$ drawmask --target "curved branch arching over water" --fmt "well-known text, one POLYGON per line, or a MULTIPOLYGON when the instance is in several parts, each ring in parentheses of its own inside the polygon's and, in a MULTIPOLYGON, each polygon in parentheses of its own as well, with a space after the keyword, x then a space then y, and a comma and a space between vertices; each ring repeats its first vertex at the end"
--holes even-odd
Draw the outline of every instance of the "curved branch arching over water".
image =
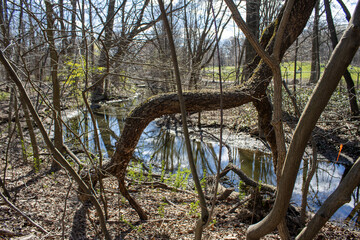
MULTIPOLYGON (((110 163, 105 167, 106 171, 118 178, 120 191, 138 213, 141 219, 147 219, 147 215, 128 192, 124 181, 127 167, 142 133, 148 124, 155 119, 164 115, 180 113, 180 107, 178 97, 176 93, 171 93, 154 96, 150 98, 132 111, 126 119, 124 129, 118 142, 110 163)), ((277 154, 275 138, 271 123, 272 112, 270 103, 266 94, 266 90, 272 78, 272 70, 257 56, 252 63, 253 73, 249 80, 244 85, 223 92, 223 108, 227 109, 240 106, 247 103, 253 102, 258 112, 261 126, 273 152, 274 159, 275 163, 277 154)), ((285 32, 282 42, 280 60, 285 52, 302 32, 305 26, 315 4, 316 0, 299 0, 294 4, 285 32)), ((187 111, 207 111, 220 109, 220 93, 213 91, 195 91, 183 93, 184 99, 187 111)), ((277 23, 279 23, 283 11, 281 11, 277 19, 263 32, 260 43, 266 50, 271 55, 273 44, 277 23)))

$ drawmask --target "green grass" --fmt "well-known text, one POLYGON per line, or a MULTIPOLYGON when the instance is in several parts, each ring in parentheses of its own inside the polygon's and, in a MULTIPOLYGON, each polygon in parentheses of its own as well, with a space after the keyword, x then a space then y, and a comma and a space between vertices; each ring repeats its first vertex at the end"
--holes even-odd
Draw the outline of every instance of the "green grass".
MULTIPOLYGON (((296 78, 299 79, 307 81, 310 79, 311 69, 311 62, 297 62, 297 69, 296 78), (300 70, 301 68, 301 72, 300 74, 300 70)), ((281 68, 282 74, 283 79, 287 79, 292 80, 294 77, 294 62, 286 62, 281 64, 281 68)), ((353 81, 356 83, 358 76, 360 72, 360 67, 351 66, 347 68, 351 74, 353 81)), ((320 68, 321 74, 324 70, 326 65, 322 63, 320 68)))
MULTIPOLYGON (((229 82, 233 82, 236 80, 236 76, 235 67, 233 66, 223 66, 225 67, 221 67, 222 77, 222 81, 229 82)), ((211 67, 207 67, 203 70, 205 70, 205 75, 208 79, 209 80, 213 79, 213 68, 211 67)), ((218 67, 215 67, 214 70, 214 78, 217 82, 219 79, 219 71, 218 67)), ((241 74, 242 69, 241 67, 240 74, 241 74)))
MULTIPOLYGON (((309 80, 311 72, 311 62, 297 62, 297 68, 296 79, 306 82, 309 80)), ((290 81, 294 79, 294 62, 285 62, 281 64, 281 68, 282 76, 284 80, 288 80, 290 81)), ((222 74, 222 80, 226 82, 232 82, 236 80, 235 66, 225 66, 221 68, 222 74)), ((356 84, 357 80, 360 76, 360 67, 350 66, 348 69, 351 74, 353 80, 356 84)), ((208 67, 204 69, 205 75, 207 78, 212 79, 213 77, 213 67, 208 67)), ((219 80, 218 68, 216 66, 214 69, 214 79, 219 80)), ((322 73, 325 68, 325 64, 321 64, 321 68, 320 69, 322 73)), ((240 74, 242 70, 241 68, 240 74)))

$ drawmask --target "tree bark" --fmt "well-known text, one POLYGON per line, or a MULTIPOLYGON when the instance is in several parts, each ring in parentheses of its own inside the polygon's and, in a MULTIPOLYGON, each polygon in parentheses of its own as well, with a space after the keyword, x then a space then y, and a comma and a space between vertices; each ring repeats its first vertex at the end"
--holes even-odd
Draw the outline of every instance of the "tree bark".
POLYGON ((319 80, 320 74, 319 50, 319 0, 318 0, 315 7, 315 13, 313 26, 312 39, 311 59, 311 73, 309 83, 315 83, 319 80))
MULTIPOLYGON (((354 83, 351 76, 350 72, 346 69, 343 76, 344 76, 347 85, 348 95, 350 105, 351 115, 354 116, 358 116, 359 114, 359 106, 358 108, 356 93, 354 83)), ((326 13, 326 17, 330 34, 330 38, 332 43, 333 50, 334 49, 338 43, 337 35, 332 16, 329 0, 324 0, 325 9, 326 13)))
MULTIPOLYGON (((54 126, 54 144, 57 149, 62 152, 63 141, 62 130, 62 126, 60 121, 61 117, 60 91, 60 85, 58 77, 58 54, 56 50, 55 44, 54 33, 55 28, 54 23, 54 16, 53 7, 51 3, 47 0, 45 1, 46 9, 47 28, 46 30, 47 38, 49 46, 50 56, 51 76, 53 88, 53 104, 54 110, 53 114, 54 126)), ((60 166, 54 161, 51 167, 53 171, 59 170, 60 166)))
MULTIPOLYGON (((177 94, 170 93, 152 97, 132 111, 125 121, 124 129, 110 163, 106 168, 107 171, 116 176, 120 180, 125 178, 126 170, 142 132, 151 121, 161 116, 176 113, 180 113, 180 108, 177 94)), ((268 65, 262 61, 260 63, 260 58, 255 58, 255 62, 258 66, 247 83, 241 86, 223 92, 223 109, 233 108, 251 102, 256 102, 266 98, 266 90, 272 76, 272 72, 268 65)), ((295 4, 291 12, 288 23, 287 23, 281 45, 279 58, 280 60, 287 49, 288 49, 302 31, 310 15, 314 5, 314 0, 298 0, 295 4)), ((183 95, 186 107, 186 111, 206 111, 220 109, 220 93, 208 91, 206 92, 195 91, 191 92, 185 92, 183 95)), ((276 31, 275 24, 271 24, 262 36, 261 45, 266 46, 267 52, 272 53, 273 40, 274 31, 276 31)), ((257 109, 267 114, 269 110, 269 105, 258 104, 257 109)), ((271 133, 271 126, 265 122, 264 123, 271 133)), ((275 22, 281 21, 282 13, 279 16, 275 22)), ((276 145, 276 141, 270 144, 276 145)))
MULTIPOLYGON (((102 42, 102 47, 100 57, 98 61, 97 67, 106 67, 108 71, 111 65, 118 60, 125 53, 129 46, 137 35, 142 32, 154 25, 157 20, 152 21, 148 23, 144 24, 143 23, 144 12, 150 1, 151 0, 145 0, 142 4, 138 14, 136 14, 137 20, 133 19, 129 16, 123 18, 128 22, 122 22, 122 27, 120 35, 121 37, 115 45, 112 39, 113 34, 113 30, 114 18, 116 14, 120 9, 124 9, 123 13, 126 13, 126 2, 124 0, 116 12, 114 8, 115 4, 114 0, 109 1, 107 20, 104 28, 105 34, 105 38, 102 42), (116 53, 110 56, 109 52, 113 46, 117 47, 116 53), (133 21, 132 23, 129 22, 133 21)), ((93 78, 93 82, 95 86, 92 92, 91 101, 95 103, 100 101, 106 99, 106 94, 104 92, 104 73, 97 73, 93 78)), ((127 14, 131 14, 135 15, 133 12, 127 14)), ((101 31, 100 37, 102 33, 101 31)))
MULTIPOLYGON (((259 35, 260 17, 259 13, 261 2, 260 0, 256 0, 254 1, 246 1, 246 23, 248 27, 257 40, 258 38, 259 40, 259 35)), ((250 64, 257 54, 255 50, 248 40, 246 38, 245 43, 245 62, 246 66, 244 70, 245 72, 245 81, 248 79, 251 74, 251 70, 249 69, 248 64, 250 64)))
POLYGON ((28 108, 32 115, 34 120, 39 128, 42 135, 47 146, 53 155, 53 156, 69 173, 72 177, 79 185, 82 190, 90 197, 90 201, 94 204, 96 210, 99 218, 101 227, 106 239, 109 240, 111 239, 106 227, 106 223, 102 209, 100 205, 92 188, 88 187, 82 179, 77 173, 71 166, 61 153, 55 146, 50 139, 42 122, 30 99, 25 90, 25 89, 16 73, 5 57, 2 51, 0 49, 0 60, 9 74, 12 80, 16 85, 28 108))
POLYGON ((15 121, 17 128, 17 130, 20 142, 22 155, 23 159, 23 162, 26 163, 28 162, 26 151, 25 141, 22 128, 20 121, 19 110, 19 106, 16 94, 14 96, 15 103, 14 101, 15 111, 15 121))
POLYGON ((76 6, 77 0, 70 0, 71 2, 72 9, 71 10, 71 41, 69 53, 71 54, 75 54, 76 48, 76 35, 77 37, 76 30, 76 6))
POLYGON ((259 223, 250 226, 247 232, 247 239, 258 239, 273 230, 285 215, 292 193, 297 174, 304 151, 313 129, 320 115, 327 104, 332 94, 340 80, 343 72, 350 63, 360 44, 360 9, 359 2, 355 13, 348 27, 332 55, 324 72, 303 112, 295 131, 288 151, 282 176, 279 183, 277 195, 273 208, 269 214, 259 223))
MULTIPOLYGON (((112 43, 113 29, 114 22, 115 6, 115 0, 110 0, 108 6, 108 10, 104 29, 105 35, 103 42, 103 48, 101 49, 100 56, 98 62, 97 67, 106 68, 109 64, 109 51, 111 47, 112 43)), ((97 73, 93 79, 93 83, 96 83, 92 91, 92 101, 95 102, 102 100, 105 96, 104 95, 104 88, 103 84, 104 82, 104 78, 102 81, 98 82, 102 77, 102 73, 97 73)))

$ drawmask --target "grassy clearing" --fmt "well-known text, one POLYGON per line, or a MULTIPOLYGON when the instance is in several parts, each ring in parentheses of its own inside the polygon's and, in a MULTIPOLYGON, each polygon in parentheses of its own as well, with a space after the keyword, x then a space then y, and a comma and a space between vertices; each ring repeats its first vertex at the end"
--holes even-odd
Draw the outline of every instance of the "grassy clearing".
MULTIPOLYGON (((297 64, 296 79, 300 79, 305 81, 306 82, 310 79, 311 71, 311 62, 297 62, 297 64)), ((294 79, 294 62, 285 62, 281 64, 281 68, 283 79, 287 79, 291 80, 294 79)), ((350 66, 348 69, 352 76, 352 79, 356 82, 360 73, 360 67, 350 66)), ((326 65, 325 64, 321 64, 320 68, 321 74, 324 70, 326 65)))
MULTIPOLYGON (((296 80, 297 79, 303 82, 307 82, 310 78, 311 72, 311 62, 297 62, 296 80)), ((281 65, 282 76, 284 80, 288 80, 290 81, 294 79, 294 62, 283 62, 281 65)), ((234 82, 236 79, 236 74, 235 70, 236 70, 234 66, 225 66, 221 68, 222 74, 222 80, 226 82, 234 82)), ((214 75, 212 67, 208 67, 204 69, 204 75, 208 78, 213 79, 217 81, 219 80, 218 67, 214 68, 214 75)), ((350 66, 348 69, 351 74, 353 81, 357 83, 360 76, 360 67, 350 66)), ((325 64, 321 64, 321 68, 320 69, 322 73, 325 68, 325 64)), ((240 69, 240 75, 243 69, 240 69)))

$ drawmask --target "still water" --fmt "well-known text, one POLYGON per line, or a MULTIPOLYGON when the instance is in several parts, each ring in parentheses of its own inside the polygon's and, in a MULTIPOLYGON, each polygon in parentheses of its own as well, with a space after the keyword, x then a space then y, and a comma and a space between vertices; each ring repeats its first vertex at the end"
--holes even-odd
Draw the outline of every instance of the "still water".
MULTIPOLYGON (((164 169, 169 172, 175 173, 178 169, 184 169, 188 168, 187 155, 183 136, 180 132, 175 130, 181 130, 180 125, 175 128, 159 128, 154 121, 147 126, 140 139, 134 154, 137 158, 142 159, 147 166, 151 165, 156 170, 164 169)), ((257 151, 246 150, 231 146, 230 149, 230 158, 228 148, 223 147, 221 159, 222 159, 221 165, 222 169, 226 167, 230 159, 245 173, 256 181, 260 181, 264 183, 276 185, 276 178, 272 164, 271 155, 257 151)), ((96 111, 95 117, 103 156, 107 158, 111 157, 117 140, 119 137, 123 128, 125 117, 133 106, 136 100, 129 100, 109 105, 96 111)), ((311 182, 309 193, 308 202, 310 210, 316 211, 326 199, 335 189, 338 185, 342 177, 345 167, 341 165, 323 161, 319 161, 317 170, 311 182)), ((193 155, 198 169, 199 176, 203 176, 205 170, 207 174, 214 174, 216 170, 216 163, 219 156, 220 145, 215 142, 205 142, 193 139, 192 144, 193 155)), ((68 122, 73 131, 77 132, 88 149, 95 152, 94 134, 92 121, 89 114, 83 113, 71 118, 68 122)), ((359 190, 355 190, 351 201, 340 208, 331 219, 340 222, 344 221, 359 201, 359 190)), ((292 202, 299 206, 301 205, 302 165, 296 181, 292 198, 292 202)), ((239 177, 231 172, 228 174, 229 180, 227 183, 237 187, 239 182, 239 177)), ((65 130, 65 135, 71 140, 71 133, 65 130)), ((354 227, 354 221, 348 224, 354 227)), ((355 214, 355 219, 360 215, 355 214)))

